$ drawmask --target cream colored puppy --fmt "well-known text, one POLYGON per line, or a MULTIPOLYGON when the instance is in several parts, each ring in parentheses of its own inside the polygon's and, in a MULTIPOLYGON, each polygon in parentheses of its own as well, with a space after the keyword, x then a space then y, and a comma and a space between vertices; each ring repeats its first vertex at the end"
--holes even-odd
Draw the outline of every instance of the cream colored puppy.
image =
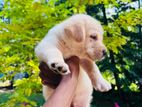
MULTIPOLYGON (((49 30, 48 34, 45 37, 38 45, 35 50, 36 54, 38 57, 40 61, 45 61, 43 62, 47 63, 51 70, 56 73, 60 73, 61 75, 65 75, 69 73, 70 73, 70 71, 68 65, 63 60, 72 56, 78 56, 80 59, 80 63, 81 69, 79 77, 78 85, 76 90, 74 100, 73 98, 73 103, 74 107, 89 107, 90 105, 92 91, 93 87, 97 90, 102 92, 107 91, 111 89, 111 85, 103 78, 97 66, 94 61, 100 60, 104 57, 106 53, 106 49, 103 43, 103 29, 101 25, 98 21, 91 17, 87 15, 82 14, 78 14, 71 17, 49 30)), ((47 86, 43 86, 43 94, 46 100, 47 100, 54 90, 54 89, 51 88, 47 86)))

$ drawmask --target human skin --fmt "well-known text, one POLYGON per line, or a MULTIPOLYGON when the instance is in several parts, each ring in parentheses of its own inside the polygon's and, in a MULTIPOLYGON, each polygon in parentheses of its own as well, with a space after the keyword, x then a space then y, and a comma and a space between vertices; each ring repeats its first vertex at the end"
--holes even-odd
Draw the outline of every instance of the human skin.
POLYGON ((54 93, 50 96, 48 100, 43 106, 44 107, 70 107, 72 102, 73 96, 74 98, 74 93, 76 89, 78 80, 79 72, 79 59, 76 57, 71 57, 70 59, 66 60, 66 62, 69 66, 69 68, 71 72, 70 74, 66 75, 64 75, 60 83, 56 89, 55 89, 54 93))

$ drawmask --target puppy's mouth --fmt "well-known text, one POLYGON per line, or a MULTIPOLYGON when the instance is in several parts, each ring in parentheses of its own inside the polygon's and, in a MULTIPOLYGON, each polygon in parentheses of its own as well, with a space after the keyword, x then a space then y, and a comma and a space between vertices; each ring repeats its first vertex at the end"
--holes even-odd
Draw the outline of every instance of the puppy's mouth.
POLYGON ((90 53, 86 53, 88 58, 92 60, 97 60, 94 56, 89 54, 90 53))
POLYGON ((87 53, 88 58, 95 61, 100 61, 104 59, 105 57, 101 55, 102 56, 95 54, 96 55, 91 55, 87 53))

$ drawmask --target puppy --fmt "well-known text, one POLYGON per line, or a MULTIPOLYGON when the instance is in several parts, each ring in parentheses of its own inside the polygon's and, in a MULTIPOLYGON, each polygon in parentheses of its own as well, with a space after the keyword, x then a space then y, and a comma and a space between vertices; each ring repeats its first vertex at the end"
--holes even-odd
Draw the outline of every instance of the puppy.
MULTIPOLYGON (((66 74, 70 73, 69 66, 65 63, 64 59, 68 58, 72 56, 75 56, 79 57, 80 61, 80 71, 77 89, 76 88, 75 96, 72 102, 72 104, 76 107, 90 107, 91 97, 92 92, 94 86, 95 90, 103 92, 111 89, 111 85, 103 78, 97 66, 94 61, 101 60, 106 54, 106 48, 103 43, 103 29, 100 23, 96 20, 90 16, 83 14, 76 14, 78 15, 74 15, 66 20, 50 29, 48 33, 44 38, 37 46, 35 49, 35 52, 40 61, 45 62, 53 72, 58 73, 62 75, 66 75, 66 74)), ((43 95, 45 99, 46 101, 50 95, 54 92, 54 89, 45 85, 43 85, 43 95)))

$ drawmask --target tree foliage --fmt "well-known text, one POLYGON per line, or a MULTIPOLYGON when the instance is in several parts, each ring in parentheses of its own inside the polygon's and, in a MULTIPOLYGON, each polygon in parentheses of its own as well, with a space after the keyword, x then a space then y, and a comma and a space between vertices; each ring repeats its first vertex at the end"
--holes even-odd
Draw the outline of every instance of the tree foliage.
POLYGON ((12 107, 21 105, 28 104, 28 106, 37 106, 37 103, 27 98, 33 93, 41 92, 41 86, 40 79, 38 75, 39 71, 38 66, 38 61, 34 53, 34 48, 39 41, 43 38, 50 28, 59 23, 68 17, 74 14, 79 13, 86 13, 91 15, 91 16, 100 20, 103 25, 105 31, 104 36, 104 41, 109 51, 110 56, 100 63, 100 67, 103 72, 104 76, 115 86, 118 91, 141 91, 142 86, 140 81, 142 77, 140 77, 141 63, 142 57, 142 36, 141 32, 142 18, 142 9, 136 9, 131 6, 126 6, 133 2, 129 0, 83 0, 85 1, 79 0, 49 0, 48 2, 45 0, 5 0, 4 5, 0 13, 0 72, 6 75, 2 78, 3 80, 12 79, 14 75, 20 72, 26 72, 30 75, 29 78, 22 78, 24 79, 14 81, 15 90, 13 95, 9 99, 9 101, 0 105, 7 107, 7 106, 12 107), (107 15, 106 10, 112 8, 115 14, 112 13, 110 18, 107 15))

